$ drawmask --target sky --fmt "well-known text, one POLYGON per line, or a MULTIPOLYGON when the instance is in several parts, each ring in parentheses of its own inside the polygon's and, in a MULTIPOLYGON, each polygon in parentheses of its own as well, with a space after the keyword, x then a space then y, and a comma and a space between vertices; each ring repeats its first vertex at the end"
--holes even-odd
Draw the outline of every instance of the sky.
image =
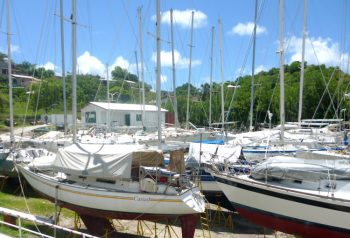
MULTIPOLYGON (((174 45, 175 51, 176 85, 180 86, 189 81, 196 86, 210 82, 210 64, 212 27, 214 27, 212 71, 213 82, 232 81, 240 76, 252 73, 252 47, 251 43, 254 21, 255 0, 161 0, 162 23, 161 28, 162 89, 172 90, 170 9, 174 10, 174 45), (191 12, 194 12, 193 43, 190 42, 191 30, 191 12), (192 45, 192 58, 191 77, 189 77, 190 45, 192 45), (218 24, 220 18, 222 25, 218 24)), ((78 72, 96 74, 107 77, 107 67, 109 74, 115 66, 120 66, 135 74, 141 70, 139 40, 140 42, 138 9, 141 8, 141 31, 145 81, 155 88, 156 23, 155 25, 156 0, 77 0, 77 52, 78 72)), ((54 70, 58 75, 62 73, 61 55, 59 6, 60 0, 10 0, 11 50, 13 59, 17 64, 25 61, 54 70)), ((348 72, 350 24, 350 3, 346 0, 307 0, 307 33, 305 57, 309 64, 325 64, 329 66, 338 66, 348 72)), ((278 0, 258 0, 258 16, 255 61, 255 72, 279 67, 279 50, 280 28, 280 9, 278 0)), ((286 63, 301 59, 304 0, 284 0, 284 38, 286 63)), ((70 19, 72 4, 70 0, 63 0, 64 10, 64 46, 66 71, 71 72, 71 24, 70 19)), ((6 0, 0 0, 1 17, 0 22, 0 51, 7 53, 6 27, 6 0)))

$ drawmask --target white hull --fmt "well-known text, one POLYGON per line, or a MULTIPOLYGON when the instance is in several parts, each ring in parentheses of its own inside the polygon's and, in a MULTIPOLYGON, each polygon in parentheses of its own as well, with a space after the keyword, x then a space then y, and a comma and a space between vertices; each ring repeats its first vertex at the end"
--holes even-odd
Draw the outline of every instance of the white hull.
MULTIPOLYGON (((234 206, 242 208, 248 211, 252 211, 263 214, 269 217, 279 218, 285 221, 291 221, 305 225, 313 225, 317 227, 344 232, 350 232, 349 224, 350 218, 350 203, 349 198, 333 198, 330 193, 326 194, 323 192, 320 194, 316 192, 307 194, 307 190, 299 191, 295 189, 285 189, 277 186, 269 185, 249 179, 247 175, 234 176, 230 176, 215 174, 216 179, 218 184, 229 200, 234 206)), ((348 183, 342 185, 349 187, 348 183)))
POLYGON ((187 191, 180 195, 168 195, 145 193, 119 192, 111 189, 95 188, 94 187, 82 186, 60 182, 48 176, 34 173, 25 168, 18 166, 20 171, 32 187, 34 188, 43 194, 54 200, 57 193, 57 200, 80 207, 84 207, 99 210, 106 211, 141 214, 180 215, 200 213, 204 211, 204 202, 202 196, 197 188, 187 191))

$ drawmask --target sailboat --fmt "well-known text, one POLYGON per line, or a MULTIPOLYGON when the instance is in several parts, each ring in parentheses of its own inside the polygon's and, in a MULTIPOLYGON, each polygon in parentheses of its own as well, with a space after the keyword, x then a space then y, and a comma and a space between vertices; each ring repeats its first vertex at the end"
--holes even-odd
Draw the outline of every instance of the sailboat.
MULTIPOLYGON (((302 120, 302 106, 304 78, 305 52, 305 40, 307 33, 306 26, 307 18, 306 3, 305 3, 302 45, 302 57, 300 79, 299 106, 298 115, 298 122, 289 122, 287 123, 272 129, 253 132, 251 131, 252 125, 254 82, 255 36, 253 39, 253 59, 251 93, 250 116, 250 131, 246 133, 242 133, 234 136, 235 138, 229 143, 242 145, 245 156, 250 159, 255 158, 261 159, 269 155, 293 154, 299 151, 307 151, 340 150, 345 148, 341 146, 344 136, 339 127, 342 122, 342 119, 307 119, 302 120)), ((268 111, 269 120, 271 121, 272 114, 268 111)))
MULTIPOLYGON (((8 0, 7 3, 7 39, 8 51, 7 53, 8 69, 9 93, 9 106, 10 116, 9 120, 10 124, 10 149, 6 149, 2 143, 0 146, 0 174, 5 176, 12 177, 17 177, 18 173, 15 169, 14 163, 22 163, 27 164, 31 162, 35 158, 41 157, 50 160, 54 155, 45 149, 39 148, 30 148, 24 149, 16 148, 15 145, 14 124, 13 95, 12 69, 11 50, 10 15, 10 1, 8 0)), ((20 139, 28 142, 30 141, 21 136, 20 139)))
POLYGON ((222 171, 229 170, 233 172, 243 172, 250 169, 250 164, 245 163, 245 161, 241 160, 241 146, 223 145, 215 144, 190 143, 188 155, 185 161, 186 170, 190 172, 193 180, 200 184, 201 191, 208 202, 219 205, 227 209, 232 209, 232 206, 215 180, 207 170, 215 169, 222 171))
MULTIPOLYGON (((33 188, 50 200, 61 206, 77 212, 92 235, 102 236, 106 234, 106 230, 115 231, 108 219, 125 219, 170 220, 180 218, 182 229, 182 237, 186 238, 193 237, 198 218, 197 214, 204 212, 205 206, 203 197, 198 188, 185 178, 176 173, 160 168, 164 161, 161 145, 160 120, 160 101, 158 99, 158 128, 159 148, 150 148, 144 145, 130 144, 126 145, 110 144, 83 144, 77 142, 75 132, 76 105, 73 101, 73 144, 67 147, 60 148, 52 164, 52 170, 47 170, 47 167, 43 168, 34 163, 27 165, 18 164, 19 171, 33 188)), ((76 25, 75 0, 73 0, 72 28, 73 46, 75 46, 75 30, 76 25)), ((157 95, 160 100, 160 61, 158 56, 157 73, 157 95)), ((73 100, 77 98, 74 92, 75 68, 75 47, 73 47, 73 68, 72 72, 73 84, 73 100)), ((157 22, 160 22, 160 4, 157 0, 157 22)), ((160 35, 160 24, 157 24, 157 35, 160 35)), ((157 51, 160 57, 160 42, 158 41, 157 51)))
POLYGON ((349 237, 350 230, 348 224, 350 217, 350 208, 349 191, 350 178, 348 172, 349 162, 342 160, 331 160, 313 161, 309 159, 300 159, 292 157, 276 157, 268 160, 254 168, 253 172, 249 175, 240 175, 212 173, 218 184, 239 214, 249 220, 257 224, 276 230, 305 237, 349 237))
POLYGON ((77 143, 68 147, 60 149, 52 165, 53 171, 47 171, 33 163, 28 166, 18 165, 19 170, 32 187, 51 201, 58 201, 61 206, 66 207, 78 213, 90 231, 95 235, 103 235, 103 230, 110 227, 104 227, 97 231, 95 227, 89 227, 89 220, 97 219, 140 219, 159 220, 181 218, 183 230, 183 237, 192 237, 186 236, 188 227, 195 225, 190 221, 197 220, 195 214, 204 212, 204 200, 197 187, 190 183, 186 183, 184 179, 177 173, 172 173, 159 167, 164 164, 162 152, 139 145, 90 145, 77 143))
MULTIPOLYGON (((349 161, 343 160, 336 160, 332 158, 313 159, 307 153, 302 157, 279 156, 270 158, 254 167, 250 174, 220 173, 213 171, 212 175, 231 203, 240 215, 257 224, 276 230, 305 237, 349 237, 350 231, 348 224, 350 217, 350 186, 349 161)), ((280 1, 281 32, 280 43, 281 55, 280 74, 281 86, 283 83, 283 1, 280 1)), ((284 122, 284 108, 281 104, 282 133, 284 122)))
POLYGON ((5 148, 5 145, 1 143, 0 144, 0 160, 2 160, 6 159, 10 152, 10 150, 5 148))

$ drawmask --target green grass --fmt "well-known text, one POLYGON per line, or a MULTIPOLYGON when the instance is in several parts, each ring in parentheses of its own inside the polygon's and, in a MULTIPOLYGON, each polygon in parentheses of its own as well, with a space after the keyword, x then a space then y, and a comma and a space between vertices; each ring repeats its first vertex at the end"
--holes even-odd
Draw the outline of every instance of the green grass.
MULTIPOLYGON (((48 201, 39 197, 32 189, 27 186, 25 187, 26 203, 24 197, 20 195, 20 191, 18 183, 15 181, 6 181, 5 185, 0 193, 0 207, 7 208, 22 212, 28 213, 42 217, 48 218, 50 217, 54 217, 55 209, 54 204, 48 201), (27 211, 29 207, 30 212, 27 211)), ((65 220, 71 220, 73 225, 74 212, 67 209, 62 209, 59 217, 60 221, 65 220)), ((14 237, 19 237, 18 230, 13 228, 13 229, 3 225, 0 225, 0 232, 8 235, 14 237)), ((38 226, 39 230, 44 233, 53 236, 53 231, 51 228, 44 226, 38 226)), ((22 221, 23 227, 33 230, 37 231, 37 229, 33 223, 26 221, 22 221)), ((65 232, 59 231, 56 236, 59 238, 69 237, 69 234, 65 232)), ((25 232, 23 237, 40 237, 25 232)), ((3 216, 0 216, 1 221, 3 216)))

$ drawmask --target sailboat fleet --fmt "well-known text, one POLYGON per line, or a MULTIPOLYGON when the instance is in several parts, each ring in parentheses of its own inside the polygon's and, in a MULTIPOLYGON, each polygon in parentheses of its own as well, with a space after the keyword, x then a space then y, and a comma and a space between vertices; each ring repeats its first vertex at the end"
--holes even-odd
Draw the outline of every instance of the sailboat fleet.
MULTIPOLYGON (((224 144, 203 144, 203 140, 188 145, 189 149, 187 157, 174 162, 171 153, 177 150, 184 151, 176 145, 166 145, 163 140, 169 138, 162 136, 160 84, 161 80, 160 35, 160 0, 157 1, 157 130, 157 144, 153 145, 134 143, 116 143, 116 139, 106 133, 103 138, 87 139, 77 134, 76 75, 76 2, 72 0, 72 96, 73 133, 70 141, 62 141, 62 148, 55 148, 55 154, 43 148, 18 149, 13 146, 10 150, 0 145, 0 162, 11 161, 12 168, 11 172, 19 172, 35 190, 51 201, 76 212, 81 218, 91 234, 98 236, 105 235, 106 230, 113 231, 108 219, 165 220, 181 219, 182 237, 193 237, 199 214, 205 212, 205 202, 215 203, 235 211, 253 222, 269 228, 305 237, 349 237, 350 203, 350 164, 349 155, 328 154, 329 150, 341 150, 346 147, 340 145, 344 138, 344 133, 339 131, 340 120, 327 121, 301 120, 301 113, 297 123, 285 123, 284 114, 284 59, 283 0, 280 1, 280 127, 261 131, 252 131, 254 79, 251 86, 250 132, 231 135, 232 139, 224 144), (165 163, 179 163, 181 168, 166 169, 165 163), (165 157, 170 153, 170 161, 166 162, 165 157)), ((9 63, 10 131, 11 145, 14 145, 11 70, 11 63, 9 63)), ((224 129, 225 121, 223 87, 221 87, 222 125, 224 129)), ((255 13, 253 54, 255 54, 255 38, 257 22, 257 11, 255 13)), ((173 55, 174 95, 176 99, 174 54, 173 55)), ((144 118, 145 97, 143 93, 142 98, 142 118, 144 118)), ((140 40, 141 62, 141 70, 143 71, 142 54, 142 40, 140 40)), ((175 119, 176 133, 179 132, 177 114, 175 119)), ((8 44, 10 45, 10 31, 8 22, 8 44)), ((188 87, 190 88, 191 70, 190 66, 188 87)), ((189 126, 188 113, 186 119, 186 130, 189 126)), ((7 60, 11 62, 10 47, 7 60)), ((253 58, 253 80, 254 78, 254 56, 253 58)), ((205 132, 198 129, 200 136, 205 132)), ((190 49, 192 53, 192 32, 190 49)), ((223 74, 221 66, 221 78, 223 83, 223 74)), ((306 46, 303 42, 303 55, 306 46)), ((188 98, 187 103, 187 113, 189 105, 188 98)), ((139 11, 139 25, 141 20, 139 11)))
MULTIPOLYGON (((327 156, 318 156, 319 160, 312 159, 313 155, 308 152, 301 155, 289 156, 284 155, 269 158, 255 166, 246 174, 227 171, 210 170, 217 183, 238 213, 251 221, 269 228, 304 237, 349 237, 350 231, 347 222, 350 218, 349 181, 349 160, 337 159, 327 156)), ((284 18, 283 11, 284 3, 280 0, 280 84, 281 88, 280 113, 281 126, 278 133, 283 146, 285 142, 284 105, 283 89, 284 81, 284 50, 283 43, 284 39, 283 30, 284 18)), ((291 151, 279 151, 283 154, 291 151)))

